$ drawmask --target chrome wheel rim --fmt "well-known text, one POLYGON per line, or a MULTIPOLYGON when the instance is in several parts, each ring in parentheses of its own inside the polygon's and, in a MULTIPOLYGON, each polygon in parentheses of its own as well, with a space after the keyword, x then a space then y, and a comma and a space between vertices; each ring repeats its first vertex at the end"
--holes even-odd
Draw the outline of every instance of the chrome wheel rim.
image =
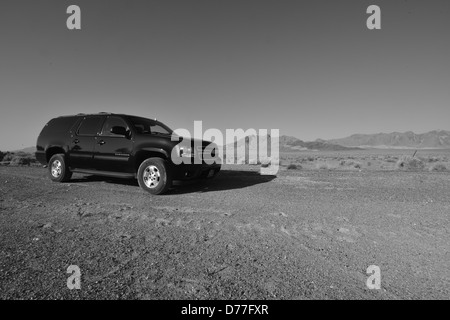
POLYGON ((156 188, 160 182, 161 177, 159 169, 155 166, 153 165, 149 165, 151 166, 146 167, 143 174, 143 180, 146 186, 151 189, 156 188))
POLYGON ((61 161, 57 160, 54 160, 51 167, 51 172, 53 177, 57 178, 61 175, 62 171, 62 165, 61 161))

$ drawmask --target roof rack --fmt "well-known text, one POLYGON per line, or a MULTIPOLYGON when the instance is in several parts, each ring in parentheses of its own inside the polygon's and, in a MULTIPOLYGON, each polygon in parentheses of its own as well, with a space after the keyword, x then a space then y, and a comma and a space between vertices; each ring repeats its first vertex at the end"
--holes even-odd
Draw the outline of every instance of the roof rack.
POLYGON ((80 113, 76 114, 77 116, 88 115, 97 115, 102 114, 102 115, 104 114, 109 115, 113 114, 110 112, 100 112, 96 113, 80 113))

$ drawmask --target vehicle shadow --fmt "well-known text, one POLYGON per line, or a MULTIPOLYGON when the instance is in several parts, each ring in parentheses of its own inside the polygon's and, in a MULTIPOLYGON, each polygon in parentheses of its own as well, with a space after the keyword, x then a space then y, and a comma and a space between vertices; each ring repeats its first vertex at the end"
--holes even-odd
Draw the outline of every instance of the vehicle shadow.
MULTIPOLYGON (((256 171, 232 170, 222 170, 214 179, 203 179, 184 181, 174 181, 174 185, 163 195, 171 195, 201 192, 207 192, 228 190, 239 189, 271 181, 277 177, 272 175, 262 175, 256 171)), ((136 179, 126 179, 100 176, 90 175, 86 175, 84 176, 71 179, 69 183, 81 183, 100 182, 139 187, 138 183, 136 179)))
POLYGON ((277 176, 271 175, 262 175, 256 171, 226 170, 221 170, 217 176, 212 179, 206 179, 187 181, 181 181, 177 183, 164 194, 166 195, 170 195, 191 193, 200 192, 210 192, 228 190, 239 189, 255 185, 272 181, 277 176))
POLYGON ((131 179, 119 178, 102 176, 92 175, 82 175, 81 177, 73 178, 67 183, 83 183, 98 182, 116 184, 132 186, 136 186, 139 187, 138 183, 136 179, 131 179))

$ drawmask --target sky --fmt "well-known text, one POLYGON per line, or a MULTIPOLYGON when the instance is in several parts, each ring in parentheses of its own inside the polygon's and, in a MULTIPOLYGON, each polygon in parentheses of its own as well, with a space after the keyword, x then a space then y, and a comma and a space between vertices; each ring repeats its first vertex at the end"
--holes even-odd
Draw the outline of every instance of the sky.
POLYGON ((203 120, 203 128, 234 129, 279 129, 281 134, 294 136, 303 140, 340 138, 356 133, 402 132, 410 130, 419 133, 439 129, 450 130, 450 1, 376 0, 309 0, 305 1, 265 0, 144 0, 94 0, 43 0, 37 1, 7 0, 0 3, 0 150, 14 150, 35 145, 40 130, 50 119, 61 115, 107 111, 156 118, 174 129, 185 128, 192 131, 194 120, 203 120), (373 3, 381 8, 381 30, 368 30, 366 8, 373 3), (77 4, 81 10, 81 30, 69 30, 66 25, 68 5, 77 4))

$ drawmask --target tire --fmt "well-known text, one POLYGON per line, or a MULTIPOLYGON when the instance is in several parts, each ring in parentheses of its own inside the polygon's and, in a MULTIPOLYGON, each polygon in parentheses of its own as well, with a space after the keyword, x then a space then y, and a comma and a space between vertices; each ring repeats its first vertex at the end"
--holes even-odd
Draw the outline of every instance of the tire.
POLYGON ((142 189, 152 194, 157 195, 161 194, 165 192, 171 187, 172 183, 172 176, 167 161, 160 158, 149 158, 142 162, 140 166, 137 173, 137 177, 139 185, 142 189))
POLYGON ((64 182, 69 181, 72 176, 72 172, 69 169, 66 162, 65 157, 63 154, 56 154, 51 157, 48 165, 49 171, 49 175, 51 180, 57 182, 64 182))

